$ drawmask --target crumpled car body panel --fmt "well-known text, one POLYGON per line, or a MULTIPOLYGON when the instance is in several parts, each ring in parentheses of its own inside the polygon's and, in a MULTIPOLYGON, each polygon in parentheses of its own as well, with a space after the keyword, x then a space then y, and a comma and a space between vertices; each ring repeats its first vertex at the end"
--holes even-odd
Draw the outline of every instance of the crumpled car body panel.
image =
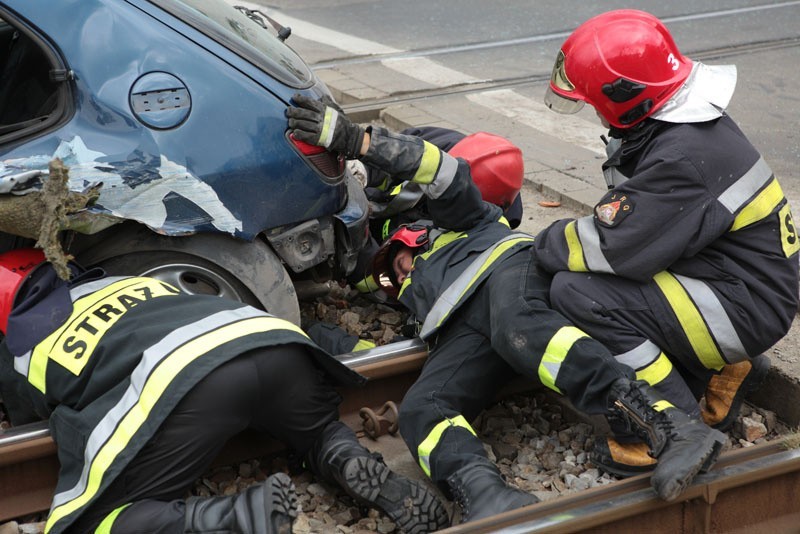
POLYGON ((248 241, 267 229, 338 214, 348 203, 344 176, 325 178, 296 151, 286 135, 285 106, 295 91, 318 97, 328 91, 313 75, 306 87, 290 87, 197 30, 144 0, 85 0, 70 2, 53 2, 41 0, 7 0, 0 3, 14 18, 18 17, 59 56, 69 74, 70 113, 56 126, 9 145, 0 145, 0 191, 11 177, 37 169, 46 171, 49 160, 60 156, 70 168, 70 188, 79 192, 98 181, 103 184, 97 204, 90 209, 103 215, 138 221, 164 235, 181 235, 202 232, 224 232, 248 241), (148 90, 148 77, 178 80, 182 87, 164 87, 168 91, 181 91, 183 110, 158 113, 134 109, 132 94, 142 87, 148 90))

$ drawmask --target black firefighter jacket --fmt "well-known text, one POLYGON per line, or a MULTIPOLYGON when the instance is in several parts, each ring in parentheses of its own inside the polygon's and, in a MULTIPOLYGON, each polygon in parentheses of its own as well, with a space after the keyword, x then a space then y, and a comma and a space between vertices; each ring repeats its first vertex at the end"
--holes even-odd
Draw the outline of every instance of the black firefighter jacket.
MULTIPOLYGON (((715 120, 691 124, 674 124, 651 120, 627 138, 604 165, 604 173, 615 186, 598 202, 592 215, 574 220, 559 220, 538 235, 535 252, 541 266, 550 272, 567 271, 607 273, 646 283, 655 281, 669 300, 671 288, 684 288, 696 305, 709 300, 702 292, 711 289, 742 338, 738 348, 753 356, 766 349, 786 334, 798 309, 798 235, 787 200, 769 166, 728 115, 715 120)), ((733 340, 717 339, 722 348, 733 340)))
POLYGON ((296 343, 310 346, 320 364, 340 383, 352 385, 361 381, 361 377, 315 347, 297 326, 249 306, 222 298, 182 294, 170 285, 151 278, 137 277, 98 278, 69 286, 58 280, 49 264, 36 270, 47 269, 11 314, 7 336, 0 349, 0 375, 3 397, 18 422, 47 417, 58 451, 61 469, 46 528, 47 533, 62 532, 100 495, 152 436, 182 397, 205 376, 221 364, 256 347, 296 343))
POLYGON ((431 324, 430 328, 420 333, 423 338, 433 334, 457 308, 467 300, 502 260, 533 245, 533 237, 510 230, 499 207, 483 201, 480 193, 470 177, 469 165, 463 160, 454 158, 430 143, 419 138, 395 133, 382 128, 372 127, 369 151, 361 159, 365 164, 376 167, 390 174, 396 182, 409 181, 419 184, 427 198, 427 206, 433 225, 429 232, 428 250, 415 256, 412 272, 402 285, 398 299, 413 313, 419 323, 431 324), (434 315, 428 317, 431 310, 438 301, 434 315))

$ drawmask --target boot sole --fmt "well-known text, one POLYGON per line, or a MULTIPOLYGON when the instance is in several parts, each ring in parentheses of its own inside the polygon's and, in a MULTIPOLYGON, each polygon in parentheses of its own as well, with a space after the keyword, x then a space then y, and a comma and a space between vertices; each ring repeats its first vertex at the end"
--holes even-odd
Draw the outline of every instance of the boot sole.
POLYGON ((402 531, 408 534, 421 534, 443 529, 449 526, 449 518, 445 509, 437 497, 421 482, 408 479, 394 473, 384 464, 370 457, 357 457, 349 460, 344 467, 345 484, 349 494, 362 503, 379 508, 391 518, 402 531))
POLYGON ((701 450, 704 451, 701 458, 694 464, 693 468, 686 472, 683 477, 670 481, 661 488, 660 492, 656 486, 658 485, 659 474, 658 467, 651 478, 652 485, 661 498, 669 502, 677 499, 684 490, 691 484, 698 473, 708 471, 716 461, 727 439, 725 434, 716 430, 712 430, 705 439, 701 450))
POLYGON ((269 534, 291 534, 294 521, 297 517, 298 513, 298 501, 294 485, 290 477, 284 473, 276 473, 268 478, 265 490, 266 494, 265 499, 267 506, 267 512, 271 529, 269 534))

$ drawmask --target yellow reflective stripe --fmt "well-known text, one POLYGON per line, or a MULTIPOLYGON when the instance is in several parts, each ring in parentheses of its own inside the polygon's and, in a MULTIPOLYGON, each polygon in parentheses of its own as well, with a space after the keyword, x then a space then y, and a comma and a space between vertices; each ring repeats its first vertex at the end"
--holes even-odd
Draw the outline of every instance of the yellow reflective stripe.
POLYGON ((422 184, 429 184, 433 182, 440 165, 441 155, 439 149, 427 141, 423 141, 424 147, 424 151, 417 171, 411 181, 422 184))
POLYGON ((769 215, 774 209, 784 198, 784 194, 778 181, 773 177, 768 186, 763 189, 757 196, 742 209, 736 217, 731 227, 730 231, 735 231, 760 220, 769 215))
POLYGON ((76 300, 73 304, 73 312, 67 321, 36 346, 32 352, 27 381, 42 393, 46 393, 46 373, 48 362, 52 359, 77 376, 89 360, 94 349, 104 333, 122 317, 132 303, 128 302, 125 306, 119 305, 119 298, 126 297, 130 299, 143 301, 158 297, 179 295, 180 291, 172 286, 156 279, 143 277, 133 277, 114 282, 97 291, 76 300), (64 347, 75 346, 80 342, 86 347, 78 352, 70 352, 64 347), (97 319, 95 314, 105 310, 103 320, 97 319), (119 306, 112 315, 109 311, 115 303, 119 306), (136 296, 124 291, 137 292, 136 296), (93 316, 97 321, 90 325, 93 316))
POLYGON ((800 250, 800 238, 798 238, 797 228, 794 223, 789 204, 783 206, 779 212, 779 220, 781 231, 781 240, 783 252, 787 258, 800 250))
POLYGON ((660 412, 666 409, 670 408, 674 408, 673 404, 666 400, 660 400, 650 406, 654 409, 654 410, 660 412))
POLYGON ((330 107, 326 107, 323 123, 320 133, 319 141, 321 145, 327 148, 331 144, 335 126, 338 116, 338 112, 330 107))
POLYGON ((662 351, 656 360, 640 370, 636 371, 636 376, 637 380, 643 380, 652 386, 657 384, 666 379, 674 367, 662 351))
POLYGON ((383 223, 381 232, 382 240, 388 239, 389 235, 389 234, 391 219, 388 219, 383 223))
POLYGON ((726 363, 720 353, 702 316, 684 288, 675 277, 665 270, 655 275, 653 279, 664 295, 674 312, 697 357, 706 368, 720 370, 726 363))
POLYGON ((569 253, 568 260, 568 270, 574 272, 588 272, 588 268, 585 262, 583 251, 577 232, 577 226, 576 221, 572 221, 566 225, 564 232, 569 253))
POLYGON ((430 255, 444 246, 457 240, 468 237, 467 233, 450 231, 442 234, 437 237, 429 250, 419 255, 419 256, 426 260, 430 255))
MULTIPOLYGON (((486 270, 493 263, 510 248, 521 242, 529 241, 533 241, 533 239, 529 237, 521 237, 506 241, 497 246, 493 252, 489 256, 482 266, 469 281, 460 294, 455 302, 460 302, 464 295, 474 284, 486 270)), ((437 323, 436 326, 440 326, 449 315, 447 312, 437 323)))
POLYGON ((374 348, 376 347, 376 343, 372 341, 363 339, 359 339, 359 340, 356 344, 352 350, 352 352, 374 348))
POLYGON ((355 284, 355 289, 361 293, 370 293, 378 290, 380 287, 377 283, 372 275, 370 275, 355 284))
POLYGON ((570 326, 566 326, 559 329, 551 339, 548 344, 542 357, 538 370, 539 378, 543 385, 557 392, 562 393, 560 389, 555 384, 557 376, 558 370, 565 359, 569 351, 577 340, 589 336, 576 327, 570 326))
POLYGON ((256 317, 229 324, 213 330, 186 343, 174 351, 155 368, 144 385, 137 401, 119 423, 117 427, 106 443, 99 449, 90 468, 85 490, 80 496, 53 509, 48 517, 45 532, 47 532, 60 520, 84 506, 95 496, 100 486, 103 476, 146 421, 153 408, 178 374, 190 364, 210 351, 238 338, 257 333, 278 330, 288 330, 307 337, 299 327, 282 319, 271 317, 256 317))
POLYGON ((133 503, 128 503, 116 509, 106 516, 105 518, 95 530, 93 534, 111 534, 111 529, 114 523, 121 512, 133 503))
POLYGON ((403 188, 403 183, 399 183, 401 184, 398 184, 393 188, 389 194, 393 196, 395 196, 401 193, 403 188))
MULTIPOLYGON (((412 272, 413 270, 413 266, 420 257, 422 261, 427 260, 430 255, 444 246, 458 239, 469 237, 466 234, 461 232, 447 232, 437 237, 431 246, 431 248, 425 252, 414 257, 412 265, 412 272)), ((402 295, 406 289, 412 282, 411 276, 408 276, 401 285, 401 287, 398 293, 398 297, 402 296, 402 295)))
POLYGON ((464 428, 474 435, 478 436, 463 416, 460 415, 451 419, 446 419, 435 426, 424 440, 418 445, 418 454, 420 466, 428 477, 431 477, 430 462, 430 456, 435 448, 438 444, 444 431, 451 427, 459 427, 464 428))

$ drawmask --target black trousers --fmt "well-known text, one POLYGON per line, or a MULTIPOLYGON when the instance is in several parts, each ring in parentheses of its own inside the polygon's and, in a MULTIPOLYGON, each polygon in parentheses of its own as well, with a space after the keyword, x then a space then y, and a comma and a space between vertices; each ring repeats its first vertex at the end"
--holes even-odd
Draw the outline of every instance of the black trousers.
POLYGON ((673 313, 666 312, 667 305, 654 282, 641 283, 608 274, 560 272, 555 275, 551 291, 553 306, 585 331, 606 345, 614 355, 624 360, 625 355, 649 342, 667 357, 673 368, 667 373, 660 373, 658 381, 648 380, 665 398, 690 415, 700 418, 700 410, 698 402, 714 372, 706 368, 700 363, 679 322, 673 313))
MULTIPOLYGON (((499 389, 517 374, 540 384, 540 365, 556 332, 571 325, 562 315, 550 308, 548 297, 550 278, 539 273, 529 253, 519 253, 503 261, 470 299, 449 318, 430 347, 430 353, 418 379, 407 393, 401 405, 399 423, 401 433, 412 454, 420 461, 420 444, 428 446, 435 427, 444 421, 462 416, 469 422, 493 401, 499 389)), ((607 396, 610 385, 621 377, 634 378, 633 370, 616 362, 601 343, 585 336, 574 343, 561 364, 554 384, 578 409, 590 414, 608 414, 607 396)), ((452 473, 478 459, 486 457, 481 441, 467 429, 457 425, 448 427, 440 436, 430 456, 430 477, 441 486, 452 473)))
POLYGON ((151 533, 182 533, 184 529, 184 497, 193 484, 210 466, 228 440, 246 429, 254 429, 282 442, 299 455, 304 455, 327 424, 338 419, 338 407, 342 398, 304 347, 299 345, 287 345, 253 350, 217 368, 188 393, 164 422, 153 438, 104 493, 71 528, 70 532, 85 534, 94 530, 107 515, 124 504, 131 503, 116 519, 112 530, 114 534, 151 533))

